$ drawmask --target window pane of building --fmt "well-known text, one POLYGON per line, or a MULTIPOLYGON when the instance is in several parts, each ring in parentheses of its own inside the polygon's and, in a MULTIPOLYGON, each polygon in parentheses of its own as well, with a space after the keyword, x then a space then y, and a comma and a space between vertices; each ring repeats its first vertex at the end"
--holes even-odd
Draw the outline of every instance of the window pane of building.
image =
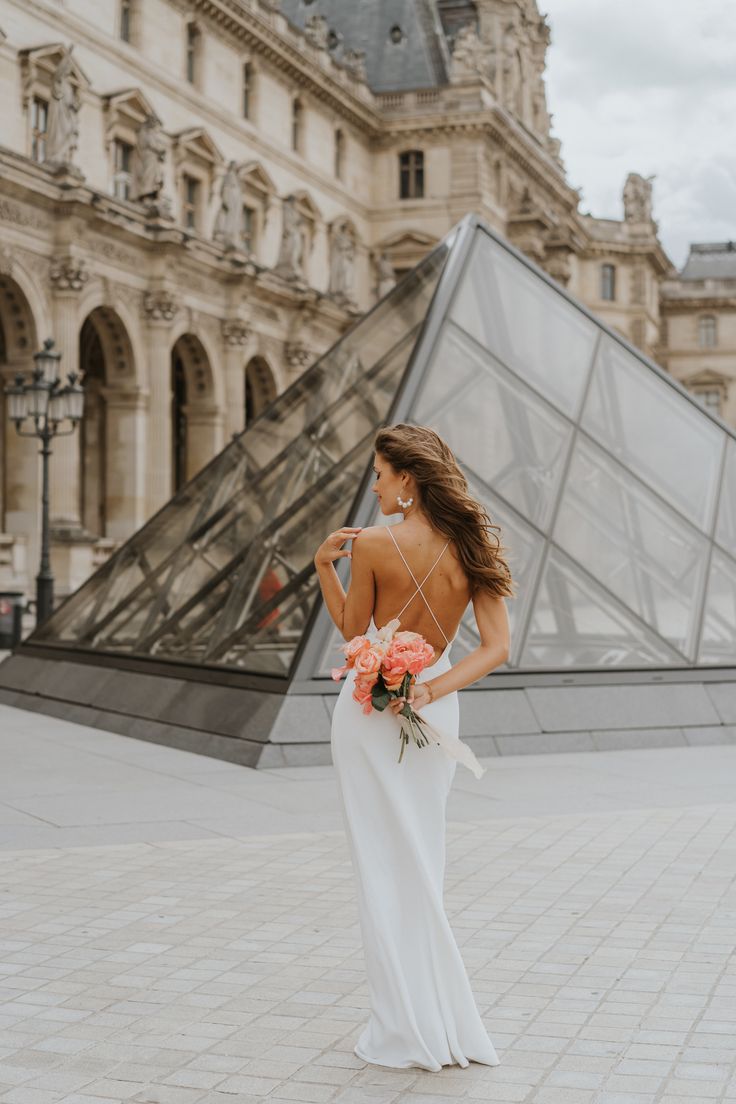
POLYGON ((253 71, 251 63, 247 62, 243 66, 242 76, 243 80, 243 86, 242 109, 243 117, 247 119, 251 116, 251 100, 253 76, 253 71))
POLYGON ((601 267, 601 286, 600 295, 601 299, 611 301, 615 300, 615 266, 611 264, 603 264, 601 267))
POLYGON ((121 0, 120 9, 120 38, 126 42, 130 42, 131 28, 131 5, 130 0, 121 0))
POLYGON ((698 326, 698 339, 700 348, 708 348, 717 346, 717 321, 715 316, 709 315, 699 317, 698 326))
POLYGON ((198 213, 199 181, 188 175, 184 175, 184 188, 183 221, 185 226, 193 229, 197 227, 198 213))
POLYGON ((31 153, 32 159, 38 162, 43 162, 46 158, 46 137, 48 122, 48 102, 39 97, 34 97, 31 105, 32 139, 32 146, 31 153))
POLYGON ((130 198, 131 192, 132 172, 131 174, 133 147, 129 144, 117 138, 114 143, 114 170, 113 187, 114 195, 118 198, 126 200, 130 198))

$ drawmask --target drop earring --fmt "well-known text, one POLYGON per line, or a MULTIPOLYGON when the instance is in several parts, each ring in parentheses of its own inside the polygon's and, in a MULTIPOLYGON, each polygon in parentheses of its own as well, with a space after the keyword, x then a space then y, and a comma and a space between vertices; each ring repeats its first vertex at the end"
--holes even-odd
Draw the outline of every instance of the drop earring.
POLYGON ((403 500, 400 495, 397 495, 397 502, 401 509, 404 510, 408 509, 414 502, 413 496, 407 500, 403 500))

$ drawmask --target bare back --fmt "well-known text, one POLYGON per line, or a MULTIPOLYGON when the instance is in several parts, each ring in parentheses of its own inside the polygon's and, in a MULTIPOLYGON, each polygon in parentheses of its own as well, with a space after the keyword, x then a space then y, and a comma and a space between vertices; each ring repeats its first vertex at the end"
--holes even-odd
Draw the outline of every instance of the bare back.
POLYGON ((454 637, 471 596, 467 577, 455 551, 453 541, 448 542, 441 534, 423 528, 417 529, 404 522, 389 527, 378 527, 374 540, 373 571, 376 589, 373 618, 379 628, 395 617, 400 616, 402 630, 419 631, 435 649, 436 659, 454 637))

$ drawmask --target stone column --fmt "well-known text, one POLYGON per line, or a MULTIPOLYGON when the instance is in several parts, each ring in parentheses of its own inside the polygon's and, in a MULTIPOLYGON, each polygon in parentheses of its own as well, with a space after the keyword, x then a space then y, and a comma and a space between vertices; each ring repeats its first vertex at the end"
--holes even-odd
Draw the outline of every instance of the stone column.
MULTIPOLYGON (((4 442, 4 454, 0 459, 0 467, 4 472, 4 488, 5 492, 0 530, 17 539, 24 548, 25 565, 17 565, 17 549, 13 547, 12 558, 16 565, 13 572, 14 577, 19 566, 20 582, 30 594, 34 584, 35 574, 38 570, 40 553, 40 512, 41 500, 40 443, 37 438, 20 437, 4 409, 2 435, 4 442)), ((31 356, 16 359, 0 368, 0 387, 13 382, 16 372, 22 372, 28 380, 35 365, 31 356)), ((24 429, 27 433, 33 424, 32 419, 26 419, 24 429)))
POLYGON ((186 478, 190 479, 222 449, 223 413, 213 405, 186 404, 183 410, 187 426, 186 478))
POLYGON ((245 348, 250 336, 250 326, 241 319, 223 320, 222 331, 224 346, 224 354, 223 361, 225 377, 225 418, 224 423, 225 445, 233 435, 242 432, 245 422, 245 371, 246 365, 245 348))
MULTIPOLYGON (((67 254, 53 262, 50 272, 53 294, 52 300, 54 336, 57 351, 61 353, 60 376, 62 384, 66 381, 67 374, 73 371, 79 374, 79 347, 80 321, 78 315, 78 295, 89 277, 84 261, 67 254)), ((83 530, 81 514, 80 441, 79 425, 74 433, 56 438, 51 443, 52 453, 49 464, 49 494, 50 526, 52 530, 63 530, 66 537, 81 535, 83 530)), ((62 430, 69 429, 70 423, 66 420, 61 426, 62 430)))
POLYGON ((106 536, 119 541, 125 540, 144 523, 148 515, 147 487, 148 477, 147 452, 147 430, 148 394, 140 389, 123 390, 104 387, 102 392, 105 399, 106 419, 106 536))
POLYGON ((170 291, 160 289, 146 294, 144 301, 144 314, 147 324, 148 377, 149 387, 146 477, 147 504, 145 516, 149 517, 172 497, 172 424, 171 353, 172 349, 171 324, 178 310, 178 305, 170 291))

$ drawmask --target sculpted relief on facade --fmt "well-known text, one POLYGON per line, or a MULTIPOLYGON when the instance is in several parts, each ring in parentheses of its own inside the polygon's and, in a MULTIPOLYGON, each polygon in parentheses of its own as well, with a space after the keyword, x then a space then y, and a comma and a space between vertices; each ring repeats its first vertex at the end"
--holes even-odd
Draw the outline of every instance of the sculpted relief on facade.
POLYGON ((70 169, 78 146, 79 138, 79 125, 78 116, 80 105, 78 91, 73 78, 72 47, 65 49, 52 77, 46 137, 46 159, 52 165, 70 169))

